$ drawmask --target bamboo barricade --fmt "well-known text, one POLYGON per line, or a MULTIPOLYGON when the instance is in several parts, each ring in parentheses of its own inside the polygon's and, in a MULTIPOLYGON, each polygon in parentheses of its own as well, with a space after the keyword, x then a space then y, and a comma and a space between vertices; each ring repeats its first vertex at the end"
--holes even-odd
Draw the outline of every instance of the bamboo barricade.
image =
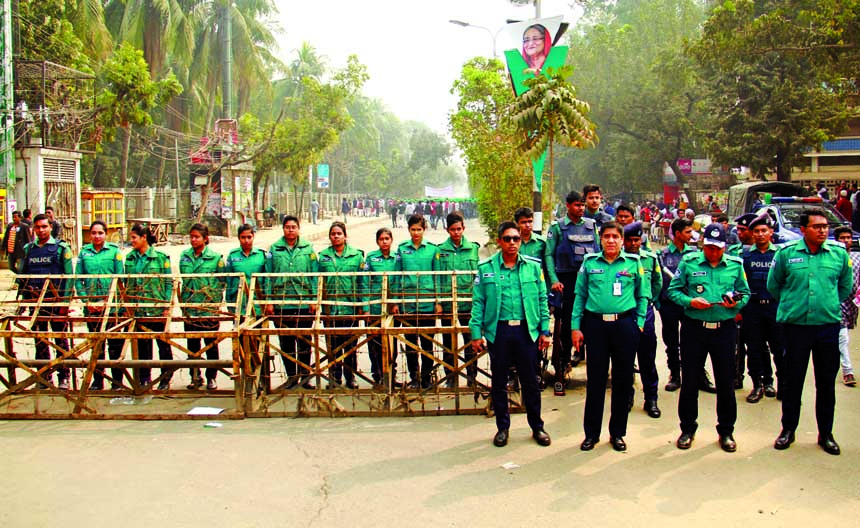
MULTIPOLYGON (((17 280, 44 279, 40 292, 25 299, 12 293, 0 302, 0 419, 239 419, 250 417, 333 416, 403 416, 469 414, 491 414, 489 357, 485 349, 472 358, 467 326, 457 317, 458 307, 471 300, 469 294, 458 293, 457 279, 474 272, 259 274, 246 281, 243 274, 190 275, 89 275, 86 280, 104 280, 105 291, 95 299, 70 290, 69 283, 79 284, 83 277, 17 276, 17 280), (207 302, 181 302, 181 289, 200 277, 223 280, 237 291, 235 302, 225 303, 222 290, 208 292, 207 302), (217 369, 218 390, 188 388, 190 368, 217 369), (407 386, 407 354, 432 366, 425 386, 407 386), (159 339, 171 347, 173 359, 140 359, 141 342, 159 339), (430 292, 404 291, 398 285, 406 277, 431 276, 438 290, 430 292), (170 293, 158 299, 127 287, 134 281, 161 281, 170 293), (355 389, 336 381, 332 366, 348 366, 350 357, 356 357, 355 389), (392 308, 439 303, 445 307, 443 314, 394 314, 392 308), (372 379, 368 343, 376 337, 381 343, 381 378, 372 379), (281 337, 292 338, 310 353, 308 359, 282 348, 281 337), (218 323, 210 330, 186 331, 183 324, 203 318, 218 323), (310 295, 272 285, 298 280, 312 286, 310 295), (62 367, 70 370, 69 390, 59 389, 57 374, 62 367), (35 340, 48 344, 50 359, 35 359, 35 340), (97 370, 104 374, 105 390, 89 390, 97 370), (119 358, 105 357, 111 341, 122 344, 119 358), (186 414, 195 407, 224 409, 220 414, 186 414), (450 335, 453 353, 445 360, 443 338, 450 335), (141 369, 161 369, 149 382, 141 376, 141 369), (203 339, 201 350, 190 352, 188 339, 203 339), (345 293, 336 281, 354 281, 356 287, 345 293), (70 295, 63 297, 56 284, 64 278, 70 295), (433 351, 422 350, 419 337, 428 339, 433 351), (210 350, 219 350, 218 360, 205 358, 210 350), (119 383, 112 378, 114 368, 123 373, 119 383), (368 315, 372 306, 380 307, 381 315, 368 315), (172 380, 166 391, 158 388, 163 380, 172 380), (369 284, 374 279, 380 292, 372 293, 369 284), (341 314, 360 307, 363 314, 341 314), (286 366, 297 373, 287 377, 286 366), (438 288, 444 280, 450 288, 438 288)), ((519 392, 509 392, 512 412, 521 412, 519 392)))

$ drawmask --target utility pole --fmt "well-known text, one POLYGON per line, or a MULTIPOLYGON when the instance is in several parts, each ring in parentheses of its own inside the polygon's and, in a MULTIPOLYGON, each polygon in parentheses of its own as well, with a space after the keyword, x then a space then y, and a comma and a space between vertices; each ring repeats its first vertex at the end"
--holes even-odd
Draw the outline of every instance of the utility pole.
MULTIPOLYGON (((6 202, 12 198, 15 185, 14 130, 14 101, 12 31, 12 11, 11 0, 1 0, 2 4, 2 36, 0 36, 0 60, 2 60, 2 72, 0 72, 0 81, 2 92, 0 96, 0 128, 3 132, 0 136, 0 170, 2 170, 0 186, 7 188, 6 202)), ((7 221, 7 211, 3 211, 2 216, 3 221, 7 221)))
POLYGON ((232 31, 231 14, 232 2, 227 2, 225 7, 223 19, 223 40, 222 44, 224 52, 224 61, 222 79, 222 118, 227 119, 233 119, 232 98, 233 100, 232 85, 232 31))

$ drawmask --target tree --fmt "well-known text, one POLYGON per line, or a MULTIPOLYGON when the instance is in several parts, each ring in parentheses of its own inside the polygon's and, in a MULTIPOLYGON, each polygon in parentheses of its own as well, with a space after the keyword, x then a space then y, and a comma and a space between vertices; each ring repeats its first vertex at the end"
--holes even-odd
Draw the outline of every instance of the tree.
POLYGON ((562 151, 563 173, 579 178, 576 185, 570 180, 567 187, 579 187, 587 181, 604 184, 608 187, 626 191, 652 191, 660 185, 660 176, 664 162, 673 168, 680 183, 684 177, 677 165, 677 159, 698 156, 703 150, 696 143, 696 123, 701 119, 696 104, 701 97, 694 65, 684 54, 684 43, 689 39, 698 37, 705 15, 703 2, 695 0, 656 0, 648 2, 633 0, 619 0, 615 2, 591 2, 587 4, 581 31, 570 36, 569 62, 574 68, 572 79, 580 96, 591 104, 593 119, 601 131, 601 143, 596 149, 584 152, 562 151))
POLYGON ((491 239, 495 238, 494 232, 501 221, 511 219, 515 210, 532 202, 532 177, 528 159, 518 148, 521 141, 520 135, 507 116, 507 111, 514 101, 514 93, 503 64, 499 60, 476 57, 467 62, 462 69, 460 78, 455 81, 451 91, 458 99, 456 110, 449 116, 449 129, 466 162, 468 180, 472 195, 476 198, 480 220, 486 227, 491 239))
POLYGON ((16 55, 28 60, 50 61, 86 72, 91 72, 90 61, 86 53, 84 44, 78 36, 69 18, 73 12, 72 7, 61 0, 19 0, 17 26, 20 38, 20 49, 14 50, 16 55))
MULTIPOLYGON (((510 109, 510 119, 519 132, 522 140, 519 149, 533 159, 539 158, 549 148, 550 176, 547 194, 553 195, 554 165, 553 145, 557 142, 574 148, 585 149, 594 146, 598 140, 594 125, 587 116, 590 111, 588 103, 577 99, 574 87, 566 78, 571 72, 571 67, 565 66, 558 69, 551 68, 525 81, 527 90, 517 97, 510 109)), ((547 199, 546 205, 553 203, 547 199)))
MULTIPOLYGON (((841 68, 836 67, 828 51, 836 35, 831 35, 824 45, 813 44, 808 39, 821 34, 821 25, 816 29, 793 30, 816 21, 824 23, 807 3, 789 0, 758 1, 740 0, 717 7, 704 27, 703 36, 690 49, 690 54, 700 63, 707 96, 702 105, 703 113, 709 116, 709 122, 702 129, 704 146, 713 162, 737 167, 744 165, 760 178, 773 171, 779 181, 790 181, 793 167, 802 162, 804 153, 810 148, 817 148, 843 131, 849 118, 859 114, 848 107, 848 95, 856 92, 856 82, 841 68)), ((857 34, 845 35, 853 44, 856 56, 857 34)), ((851 2, 855 9, 853 16, 856 25, 858 2, 851 2)), ((834 2, 825 2, 832 9, 837 8, 834 2)))
POLYGON ((123 132, 123 143, 120 167, 120 187, 125 188, 127 184, 128 162, 132 127, 152 124, 151 111, 182 92, 182 87, 172 74, 161 80, 152 82, 148 67, 141 51, 127 43, 123 43, 114 53, 102 68, 101 75, 103 89, 97 97, 97 108, 99 112, 99 121, 111 137, 117 127, 123 132))

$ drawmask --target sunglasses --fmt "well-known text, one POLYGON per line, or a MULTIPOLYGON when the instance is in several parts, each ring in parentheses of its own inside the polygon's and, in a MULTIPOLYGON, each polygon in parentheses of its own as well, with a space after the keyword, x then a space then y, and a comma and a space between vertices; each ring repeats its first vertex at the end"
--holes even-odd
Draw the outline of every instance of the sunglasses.
POLYGON ((522 237, 518 236, 502 236, 501 238, 503 242, 508 243, 516 242, 520 242, 522 237))

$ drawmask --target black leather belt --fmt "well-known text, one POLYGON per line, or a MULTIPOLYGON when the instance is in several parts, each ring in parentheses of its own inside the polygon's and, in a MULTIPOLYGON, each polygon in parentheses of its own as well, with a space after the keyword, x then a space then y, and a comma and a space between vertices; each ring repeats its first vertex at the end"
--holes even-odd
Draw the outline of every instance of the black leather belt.
POLYGON ((735 324, 735 321, 732 319, 721 321, 712 322, 710 321, 704 321, 687 317, 686 320, 701 326, 706 329, 713 330, 719 329, 728 324, 735 324))
POLYGON ((776 299, 752 298, 751 301, 761 305, 766 305, 777 302, 776 301, 776 299))
POLYGON ((508 326, 519 326, 522 324, 522 320, 502 320, 498 322, 498 324, 508 326))
POLYGON ((604 314, 592 312, 586 310, 584 313, 584 317, 594 319, 598 319, 607 322, 611 322, 621 320, 632 316, 635 310, 629 310, 624 312, 618 313, 614 313, 604 314))

